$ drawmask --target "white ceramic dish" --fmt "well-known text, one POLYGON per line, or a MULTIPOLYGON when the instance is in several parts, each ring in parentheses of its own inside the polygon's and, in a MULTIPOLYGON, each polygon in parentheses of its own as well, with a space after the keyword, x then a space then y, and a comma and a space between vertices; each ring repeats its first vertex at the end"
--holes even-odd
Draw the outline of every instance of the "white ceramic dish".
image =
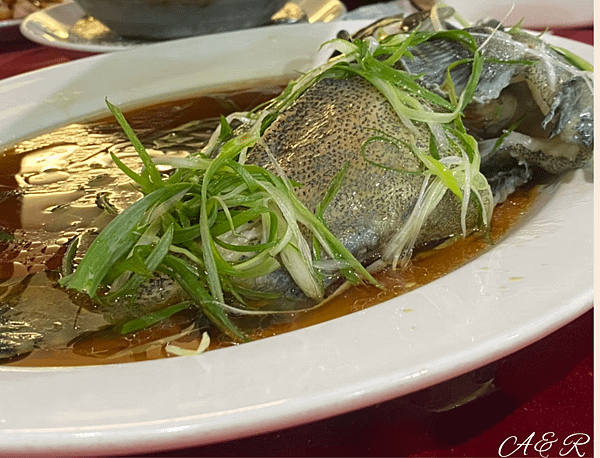
MULTIPOLYGON (((99 53, 120 51, 144 44, 148 44, 153 42, 138 39, 124 38, 111 31, 102 24, 90 18, 86 19, 85 11, 77 4, 69 1, 68 2, 41 10, 28 16, 20 26, 21 33, 29 39, 37 43, 58 48, 99 53)), ((330 22, 338 19, 346 12, 345 6, 338 0, 293 0, 306 15, 310 22, 330 22)))
MULTIPOLYGON (((283 428, 349 411, 424 388, 489 363, 532 343, 581 315, 592 306, 593 185, 590 171, 581 170, 565 176, 542 191, 530 215, 502 243, 464 267, 418 290, 352 315, 268 339, 190 357, 107 366, 41 369, 0 366, 0 454, 111 454, 142 452, 204 444, 283 428)), ((319 44, 342 28, 357 30, 365 21, 273 27, 168 42, 84 59, 0 81, 0 136, 3 147, 66 123, 107 114, 104 97, 125 108, 185 95, 200 87, 221 86, 236 81, 282 75, 307 69, 324 56, 315 54, 319 44)), ((592 47, 551 36, 550 40, 591 60, 592 47)))

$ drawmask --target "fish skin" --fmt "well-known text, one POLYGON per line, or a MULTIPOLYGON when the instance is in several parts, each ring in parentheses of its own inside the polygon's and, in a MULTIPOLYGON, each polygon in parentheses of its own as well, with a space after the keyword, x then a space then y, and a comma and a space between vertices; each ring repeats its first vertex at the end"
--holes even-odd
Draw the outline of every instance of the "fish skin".
MULTIPOLYGON (((374 249, 379 249, 409 216, 419 195, 424 178, 422 174, 411 175, 397 171, 420 172, 421 163, 408 147, 399 142, 414 140, 418 147, 429 149, 429 129, 423 125, 416 125, 417 135, 409 131, 401 122, 383 95, 363 78, 354 77, 347 79, 323 79, 308 90, 266 130, 263 140, 287 177, 304 185, 296 190, 298 197, 309 210, 315 211, 335 176, 346 164, 350 164, 342 186, 324 213, 329 229, 356 256, 363 259, 374 249), (360 152, 364 142, 382 133, 398 141, 393 145, 387 142, 371 142, 365 151, 365 156, 371 161, 397 170, 387 170, 368 162, 360 152), (368 235, 359 235, 365 229, 368 235)), ((419 243, 450 236, 460 231, 460 216, 453 214, 445 217, 437 217, 423 228, 419 243), (445 228, 438 226, 443 219, 445 228)), ((248 156, 248 162, 275 170, 265 150, 258 145, 248 156)), ((446 194, 444 208, 453 208, 461 202, 451 193, 446 194)), ((474 207, 468 224, 471 228, 476 225, 477 213, 474 207)))
MULTIPOLYGON (((308 209, 314 212, 325 194, 336 174, 349 162, 349 168, 341 188, 325 212, 325 219, 333 233, 346 245, 360 244, 367 251, 376 248, 377 239, 370 229, 376 220, 376 233, 386 233, 392 231, 391 222, 402 218, 408 210, 406 202, 417 198, 423 177, 400 174, 368 164, 360 155, 362 143, 382 131, 397 138, 407 137, 405 132, 384 97, 371 87, 369 83, 357 77, 346 80, 324 79, 308 90, 292 107, 282 114, 265 132, 263 139, 279 165, 289 179, 300 182, 304 185, 296 190, 299 198, 308 209)), ((367 152, 369 158, 379 163, 402 170, 419 170, 420 163, 414 155, 405 151, 400 155, 395 154, 396 149, 390 145, 377 144, 367 152)), ((257 147, 248 156, 248 161, 274 171, 270 159, 264 149, 257 147)), ((426 133, 421 129, 422 139, 426 133)))
MULTIPOLYGON (((298 197, 309 210, 315 211, 337 173, 349 162, 349 167, 340 189, 324 212, 324 217, 330 230, 360 262, 377 257, 410 215, 419 196, 424 179, 422 174, 411 175, 370 164, 360 152, 364 142, 383 133, 388 137, 408 142, 412 139, 421 148, 429 148, 429 129, 423 125, 416 125, 417 133, 411 132, 400 120, 385 97, 367 81, 359 77, 346 79, 323 79, 307 90, 294 104, 278 117, 264 133, 263 141, 287 177, 304 185, 296 190, 298 197)), ((451 192, 447 192, 436 211, 427 219, 415 245, 449 238, 461 232, 460 201, 451 192)), ((420 171, 421 163, 408 146, 396 141, 395 146, 388 142, 371 142, 365 150, 365 156, 373 162, 402 171, 420 171)), ((273 274, 252 280, 246 285, 263 290, 275 290, 291 298, 297 297, 297 289, 286 277, 286 272, 280 269, 273 274)), ((258 145, 249 154, 246 161, 276 171, 265 149, 258 145)), ((470 232, 478 225, 479 215, 477 206, 472 199, 467 215, 467 227, 470 232)))

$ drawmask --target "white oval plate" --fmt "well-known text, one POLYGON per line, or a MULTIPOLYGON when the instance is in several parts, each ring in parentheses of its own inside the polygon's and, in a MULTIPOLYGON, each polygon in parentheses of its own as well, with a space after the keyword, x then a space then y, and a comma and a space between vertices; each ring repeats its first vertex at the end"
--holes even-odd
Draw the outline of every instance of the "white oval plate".
MULTIPOLYGON (((590 169, 566 175, 543 190, 530 215, 507 239, 464 267, 424 287, 361 312, 276 337, 190 357, 95 367, 47 368, 0 367, 0 454, 114 454, 152 451, 210 443, 292 426, 356 409, 418 390, 487 364, 538 340, 590 309, 592 301, 593 186, 590 169)), ((126 108, 181 96, 201 88, 306 70, 324 55, 316 56, 318 45, 342 28, 354 31, 366 23, 362 21, 311 25, 281 26, 181 40, 83 59, 0 81, 0 138, 3 146, 74 121, 107 115, 103 97, 126 108)), ((552 41, 592 60, 592 47, 550 36, 552 41)))

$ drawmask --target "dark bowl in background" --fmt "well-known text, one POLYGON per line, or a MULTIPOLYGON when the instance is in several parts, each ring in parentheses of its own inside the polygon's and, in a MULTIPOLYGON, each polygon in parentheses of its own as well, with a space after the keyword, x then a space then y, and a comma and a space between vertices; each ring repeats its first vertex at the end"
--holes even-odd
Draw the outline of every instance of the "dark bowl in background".
POLYGON ((75 0, 86 13, 102 23, 116 33, 124 37, 160 40, 223 32, 261 26, 269 23, 272 15, 282 8, 287 0, 75 0))

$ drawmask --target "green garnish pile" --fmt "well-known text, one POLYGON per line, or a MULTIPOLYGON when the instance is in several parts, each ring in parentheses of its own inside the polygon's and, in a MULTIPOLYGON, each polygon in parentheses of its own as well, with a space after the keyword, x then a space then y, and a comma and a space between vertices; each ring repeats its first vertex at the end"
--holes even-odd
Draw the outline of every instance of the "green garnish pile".
POLYGON ((227 313, 270 313, 250 307, 254 299, 276 299, 277 294, 255 291, 242 286, 240 279, 264 276, 282 267, 286 269, 307 297, 319 302, 324 296, 323 277, 335 272, 352 282, 366 281, 376 284, 374 279, 329 230, 322 214, 344 181, 344 168, 334 180, 316 213, 309 211, 296 196, 294 188, 301 185, 288 179, 272 160, 276 173, 246 162, 247 152, 258 144, 269 152, 261 137, 270 124, 308 88, 323 78, 346 78, 357 75, 366 79, 385 95, 407 129, 415 129, 415 123, 425 123, 431 130, 430 148, 425 151, 413 143, 410 148, 422 162, 423 192, 409 220, 386 249, 384 256, 396 263, 410 253, 422 223, 449 189, 462 201, 463 233, 467 232, 464 221, 470 199, 474 197, 479 204, 482 224, 488 224, 491 216, 489 186, 479 171, 479 154, 475 140, 467 134, 461 120, 461 113, 473 96, 484 61, 472 37, 463 30, 446 32, 420 32, 354 41, 332 40, 329 44, 341 54, 290 83, 280 96, 250 112, 234 113, 225 117, 204 149, 183 159, 165 158, 159 162, 174 169, 169 175, 161 173, 118 109, 107 101, 108 106, 139 154, 144 167, 140 173, 134 172, 113 155, 113 160, 133 181, 145 196, 116 216, 95 240, 75 270, 60 280, 61 285, 87 294, 93 298, 106 301, 119 297, 134 297, 139 286, 156 272, 171 276, 190 297, 190 301, 169 307, 121 325, 121 332, 130 332, 155 323, 189 306, 196 306, 216 325, 235 340, 244 341, 248 337, 232 323, 227 313), (418 85, 418 77, 394 68, 394 64, 409 53, 410 47, 426 40, 440 37, 458 40, 473 51, 474 58, 456 63, 472 65, 472 75, 462 94, 455 94, 449 72, 445 86, 449 95, 448 100, 418 85), (242 122, 243 128, 234 130, 231 126, 234 121, 242 122), (252 244, 244 241, 251 231, 254 235, 252 244), (302 232, 311 234, 308 241, 302 232))

